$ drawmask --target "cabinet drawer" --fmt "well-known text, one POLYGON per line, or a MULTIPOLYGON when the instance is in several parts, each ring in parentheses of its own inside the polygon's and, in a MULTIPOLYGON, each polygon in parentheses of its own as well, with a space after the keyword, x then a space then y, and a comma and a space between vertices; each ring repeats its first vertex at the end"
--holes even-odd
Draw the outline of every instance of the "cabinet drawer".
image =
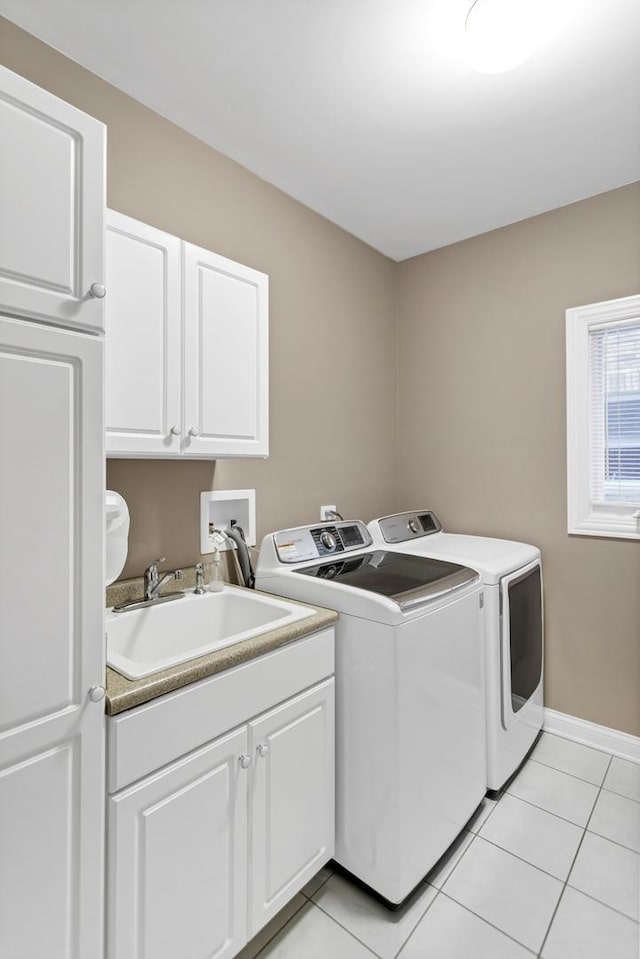
POLYGON ((245 722, 250 717, 265 711, 334 673, 334 629, 328 628, 224 672, 198 682, 108 720, 108 792, 113 793, 245 722))

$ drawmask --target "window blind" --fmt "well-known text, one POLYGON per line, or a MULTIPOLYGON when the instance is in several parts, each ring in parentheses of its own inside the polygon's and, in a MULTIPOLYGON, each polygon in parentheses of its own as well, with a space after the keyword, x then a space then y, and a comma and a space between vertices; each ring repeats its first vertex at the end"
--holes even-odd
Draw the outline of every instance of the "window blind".
POLYGON ((640 317, 634 319, 591 327, 589 331, 590 380, 590 478, 592 505, 640 505, 640 317))

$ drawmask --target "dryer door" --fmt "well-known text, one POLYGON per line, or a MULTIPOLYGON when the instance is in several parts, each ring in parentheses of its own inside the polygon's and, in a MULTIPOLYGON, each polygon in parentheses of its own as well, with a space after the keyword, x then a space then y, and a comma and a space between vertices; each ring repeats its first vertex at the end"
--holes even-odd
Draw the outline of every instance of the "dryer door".
POLYGON ((539 560, 528 565, 502 578, 500 585, 501 617, 502 710, 502 722, 505 729, 509 729, 518 719, 518 714, 542 682, 543 652, 542 575, 539 560))

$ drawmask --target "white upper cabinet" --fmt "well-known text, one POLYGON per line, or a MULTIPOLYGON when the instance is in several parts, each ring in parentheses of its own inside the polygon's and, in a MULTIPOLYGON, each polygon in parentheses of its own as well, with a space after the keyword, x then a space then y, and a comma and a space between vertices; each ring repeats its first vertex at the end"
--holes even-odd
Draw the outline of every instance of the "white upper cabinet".
POLYGON ((181 244, 178 238, 109 209, 107 216, 106 264, 109 281, 109 296, 106 307, 107 325, 105 413, 108 453, 132 456, 143 454, 163 456, 181 454, 181 335, 179 319, 181 311, 181 244))
POLYGON ((104 265, 103 260, 103 226, 105 195, 105 125, 8 70, 0 66, 0 211, 0 313, 91 331, 103 330, 104 265))
POLYGON ((216 456, 266 456, 268 451, 268 276, 188 243, 184 243, 184 369, 185 449, 189 455, 216 456))
POLYGON ((106 399, 107 455, 114 456, 171 458, 176 457, 203 458, 258 456, 268 455, 268 276, 183 241, 122 214, 107 210, 107 278, 109 294, 106 305, 106 399))

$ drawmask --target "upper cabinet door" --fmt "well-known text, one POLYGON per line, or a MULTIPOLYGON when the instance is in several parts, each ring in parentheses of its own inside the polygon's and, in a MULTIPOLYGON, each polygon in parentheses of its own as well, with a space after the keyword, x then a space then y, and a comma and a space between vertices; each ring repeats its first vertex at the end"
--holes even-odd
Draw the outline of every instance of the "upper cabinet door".
POLYGON ((190 244, 184 242, 184 424, 183 449, 186 456, 266 456, 268 452, 268 277, 262 273, 190 244))
POLYGON ((104 286, 103 239, 105 192, 105 126, 101 123, 7 69, 0 66, 0 125, 2 145, 0 160, 0 313, 91 331, 102 331, 104 286))
POLYGON ((108 455, 133 456, 174 456, 180 454, 182 429, 180 391, 181 345, 180 319, 181 309, 181 242, 178 238, 124 215, 108 210, 106 221, 106 260, 109 294, 106 304, 106 446, 108 455))

